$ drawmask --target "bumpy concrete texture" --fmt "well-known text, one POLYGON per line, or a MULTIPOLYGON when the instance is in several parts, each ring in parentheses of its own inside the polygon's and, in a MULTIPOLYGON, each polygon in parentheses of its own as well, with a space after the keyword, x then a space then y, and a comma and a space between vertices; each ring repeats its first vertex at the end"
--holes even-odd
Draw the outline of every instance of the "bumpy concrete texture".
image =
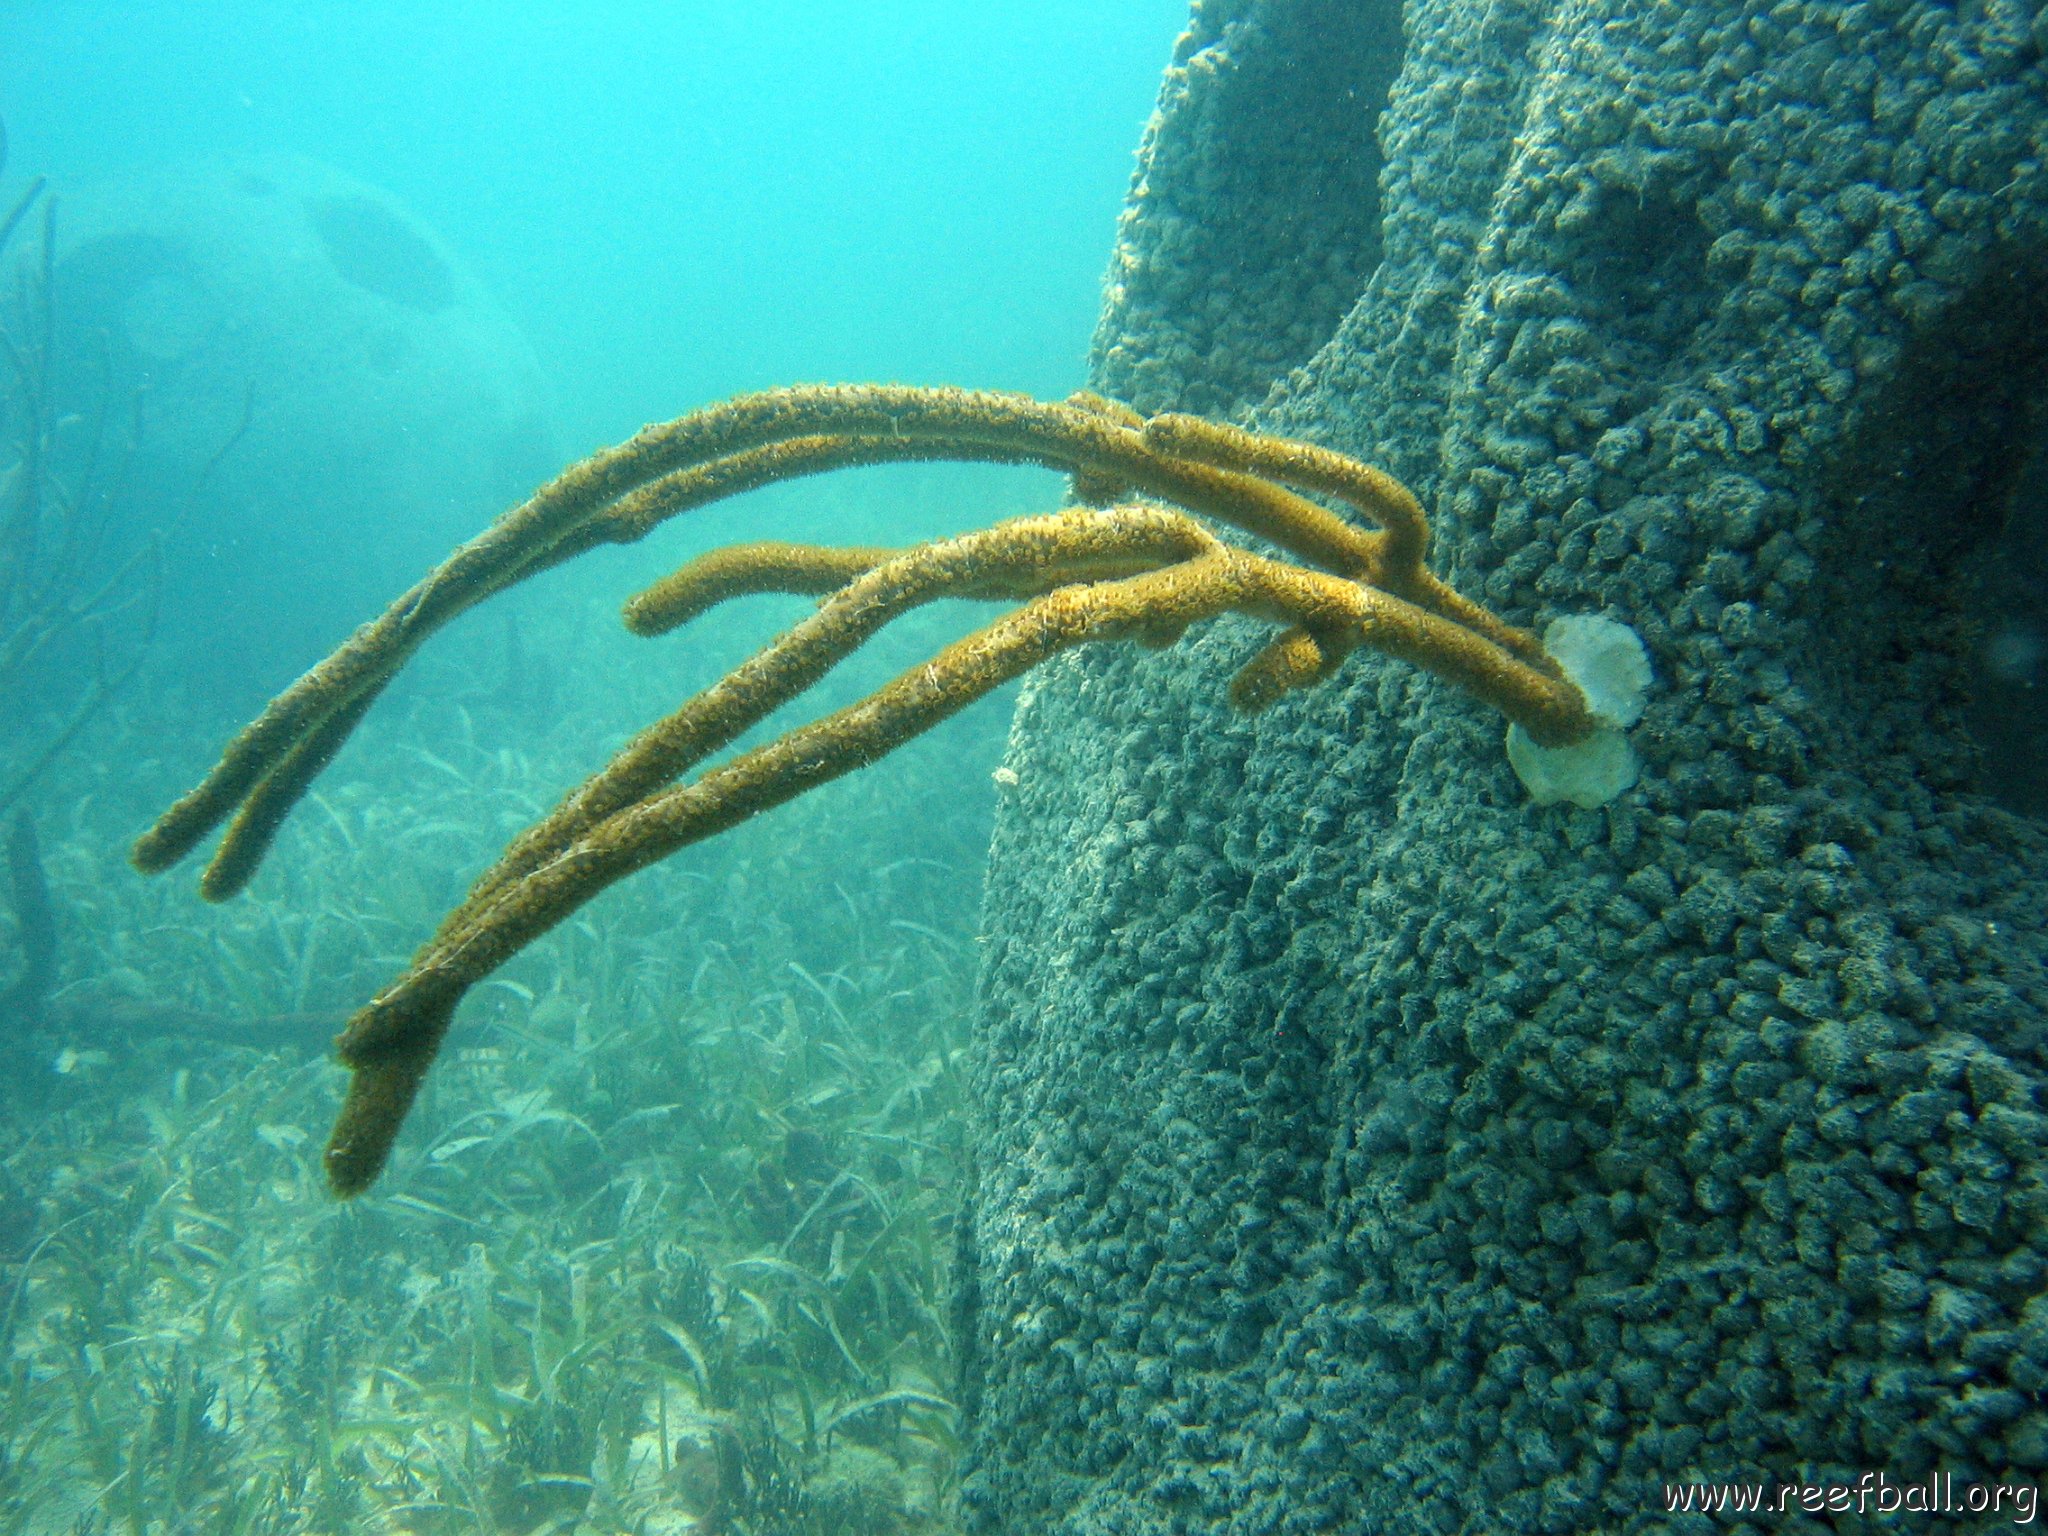
POLYGON ((1373 129, 1401 56, 1398 9, 1348 0, 1225 0, 1199 6, 1166 74, 1158 111, 1148 131, 1109 274, 1095 368, 1096 388, 1149 412, 1167 406, 1220 415, 1262 396, 1276 375, 1307 361, 1328 339, 1380 257, 1379 152, 1373 129))
MULTIPOLYGON (((1166 652, 1075 655, 1035 679, 1019 707, 987 901, 977 1186, 962 1255, 971 1528, 982 1533, 1773 1531, 1894 1529, 1801 1506, 1753 1522, 1665 1512, 1665 1483, 1717 1481, 2035 1483, 2048 1460, 2048 829, 1977 794, 1964 704, 1988 598, 1981 557, 2025 485, 2048 386, 2048 17, 2021 3, 1423 0, 1332 37, 1317 0, 1201 5, 1169 78, 1119 245, 1097 376, 1146 408, 1251 400, 1250 420, 1365 454, 1410 480, 1437 515, 1439 566, 1518 620, 1603 611, 1639 629, 1657 667, 1640 786, 1604 811, 1532 808, 1505 766, 1499 721, 1430 679, 1369 656, 1256 721, 1231 716, 1221 693, 1253 627, 1218 624, 1166 652), (1245 185, 1243 165, 1287 162, 1304 190, 1349 174, 1398 34, 1403 53, 1381 116, 1378 229, 1326 214, 1291 238, 1245 185), (1350 271, 1357 289, 1312 355, 1291 356, 1331 312, 1318 284, 1350 271), (1235 285, 1230 254, 1263 241, 1265 280, 1235 285), (1291 68, 1316 83, 1312 113, 1288 98, 1291 68)), ((1915 1530, 1997 1528, 1952 1512, 1915 1530)))

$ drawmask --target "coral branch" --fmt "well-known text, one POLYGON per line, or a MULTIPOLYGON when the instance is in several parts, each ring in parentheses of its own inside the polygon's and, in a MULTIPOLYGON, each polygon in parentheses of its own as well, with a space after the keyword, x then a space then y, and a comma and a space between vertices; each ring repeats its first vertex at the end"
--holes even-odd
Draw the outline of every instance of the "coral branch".
POLYGON ((632 633, 650 637, 668 633, 720 603, 742 595, 770 592, 822 595, 834 592, 900 551, 868 547, 840 548, 767 541, 726 547, 699 557, 627 601, 622 615, 632 633))
POLYGON ((1377 584, 1406 594, 1422 574, 1429 535, 1424 511, 1408 488, 1383 471, 1316 444, 1261 435, 1236 426, 1169 413, 1152 419, 1142 426, 1147 444, 1165 455, 1278 481, 1345 500, 1374 522, 1386 535, 1378 552, 1377 584))
POLYGON ((286 815, 404 661, 437 628, 487 596, 598 544, 634 541, 678 513, 779 480, 857 465, 940 458, 1041 464, 1071 472, 1077 497, 1092 504, 901 550, 752 542, 700 557, 630 600, 625 617, 636 633, 658 634, 742 593, 787 591, 823 597, 817 611, 635 740, 505 851, 394 984, 356 1015, 338 1045, 355 1078, 326 1156, 332 1186, 353 1194, 376 1178, 465 991, 617 879, 879 757, 1061 650, 1106 640, 1168 645, 1190 625, 1232 610, 1282 627, 1231 682, 1231 702, 1249 711, 1324 678, 1361 644, 1419 665, 1494 707, 1546 746, 1581 740, 1594 727, 1584 698, 1529 636, 1455 593, 1424 566, 1428 528, 1419 502, 1392 478, 1331 450, 1178 416, 1143 421, 1125 407, 1085 394, 1057 406, 1007 394, 849 385, 744 396, 662 425, 568 470, 455 554, 279 698, 231 743, 213 772, 137 842, 135 863, 161 870, 232 816, 201 890, 217 900, 245 885, 286 815), (684 783, 677 780, 817 682, 900 614, 944 597, 1023 603, 865 698, 684 783), (1307 564, 1270 558, 1224 543, 1187 512, 1203 514, 1264 539, 1307 564), (1377 525, 1358 528, 1289 487, 1341 499, 1377 525), (1110 505, 1134 491, 1179 504, 1110 505))
POLYGON ((228 746, 216 768, 137 841, 132 860, 147 873, 178 862, 226 818, 281 755, 349 706, 361 712, 430 634, 480 601, 597 544, 635 541, 670 516, 780 479, 860 464, 941 458, 1040 464, 1138 490, 1233 524, 1326 569, 1372 581, 1380 563, 1380 535, 1355 528, 1310 501, 1264 479, 1161 455, 1123 414, 1092 404, 1049 404, 1010 394, 887 386, 808 386, 743 396, 655 427, 573 466, 467 544, 278 698, 228 746))

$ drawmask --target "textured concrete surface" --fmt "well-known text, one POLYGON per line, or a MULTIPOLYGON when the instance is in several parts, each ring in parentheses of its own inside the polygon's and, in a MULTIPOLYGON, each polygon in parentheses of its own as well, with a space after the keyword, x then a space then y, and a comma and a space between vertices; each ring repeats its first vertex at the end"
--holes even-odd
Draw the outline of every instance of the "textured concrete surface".
MULTIPOLYGON (((2020 3, 1748 4, 1417 0, 1396 32, 1391 6, 1203 3, 1167 80, 1113 266, 1097 379, 1143 407, 1222 409, 1376 458, 1436 509, 1439 567, 1519 620, 1604 611, 1641 631, 1657 666, 1640 787, 1603 812, 1530 808, 1504 763, 1499 722, 1438 684, 1370 656, 1255 722, 1230 716, 1221 689, 1254 629, 1219 624, 1163 653, 1072 656, 1033 681, 1018 712, 986 910, 978 1185, 962 1257, 973 1530, 1014 1533, 1875 1530, 1896 1525, 1792 1512, 1753 1523, 1663 1512, 1667 1481, 2039 1480, 2048 1466, 2048 828, 1978 796, 1965 711, 1978 632, 2001 617, 1982 572, 2038 441, 2048 386, 2048 17, 2020 3), (1325 208, 1377 130, 1376 195, 1325 208), (1287 186, 1248 191, 1249 165, 1286 165, 1287 186)), ((1958 1513, 1914 1529, 1994 1529, 1958 1513)))

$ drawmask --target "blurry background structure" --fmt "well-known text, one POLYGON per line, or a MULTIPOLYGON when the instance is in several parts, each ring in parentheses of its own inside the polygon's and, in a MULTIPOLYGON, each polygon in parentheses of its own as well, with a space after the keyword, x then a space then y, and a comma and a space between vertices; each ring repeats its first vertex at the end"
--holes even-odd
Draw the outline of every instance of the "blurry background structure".
POLYGON ((544 382, 529 345, 443 241, 387 193, 302 157, 270 153, 154 167, 65 192, 50 279, 55 302, 48 407, 55 419, 91 416, 103 398, 132 403, 133 435, 121 467, 128 506, 111 546, 160 537, 165 602, 160 639, 178 676, 239 698, 289 679, 296 659, 332 643, 478 525, 479 516, 518 499, 556 467, 544 382))

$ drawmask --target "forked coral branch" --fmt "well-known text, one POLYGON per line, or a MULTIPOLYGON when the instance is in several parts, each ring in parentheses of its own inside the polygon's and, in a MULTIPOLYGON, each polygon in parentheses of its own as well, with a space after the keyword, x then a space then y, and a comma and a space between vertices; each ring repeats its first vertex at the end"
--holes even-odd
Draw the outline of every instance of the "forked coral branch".
POLYGON ((507 849, 392 985, 354 1016, 337 1047, 355 1076, 325 1156, 332 1187, 352 1195, 376 1179, 463 994, 502 963, 621 877, 877 758, 1062 650, 1102 640, 1168 645, 1190 625, 1233 610, 1283 627, 1232 681, 1231 702, 1248 711, 1323 678, 1361 644, 1413 662, 1490 704, 1545 746, 1576 743, 1596 728, 1584 697, 1530 637, 1452 590, 1424 566, 1428 529, 1420 503, 1391 477, 1329 449, 1174 415, 1143 421, 1126 408, 1085 394, 1059 405, 1006 394, 880 386, 815 386, 743 396, 657 427, 571 468, 462 548, 277 699, 230 743, 214 770, 137 841, 134 863, 151 873, 178 861, 224 820, 231 823, 201 883, 209 899, 229 897, 251 878, 284 818, 402 664, 434 630, 486 597, 599 544, 636 540, 674 514, 779 480, 862 464, 941 458, 1040 464, 1069 471, 1084 505, 898 551, 757 542, 703 555, 627 604, 634 630, 658 635, 734 595, 781 590, 822 596, 818 610, 639 737, 507 849), (810 687, 901 613, 947 597, 1023 604, 859 701, 683 783, 681 777, 810 687), (1249 531, 1304 563, 1273 558, 1223 542, 1189 512, 1249 531), (1299 491, 1342 499, 1375 525, 1357 528, 1299 491), (1133 492, 1186 510, 1127 500, 1133 492))

